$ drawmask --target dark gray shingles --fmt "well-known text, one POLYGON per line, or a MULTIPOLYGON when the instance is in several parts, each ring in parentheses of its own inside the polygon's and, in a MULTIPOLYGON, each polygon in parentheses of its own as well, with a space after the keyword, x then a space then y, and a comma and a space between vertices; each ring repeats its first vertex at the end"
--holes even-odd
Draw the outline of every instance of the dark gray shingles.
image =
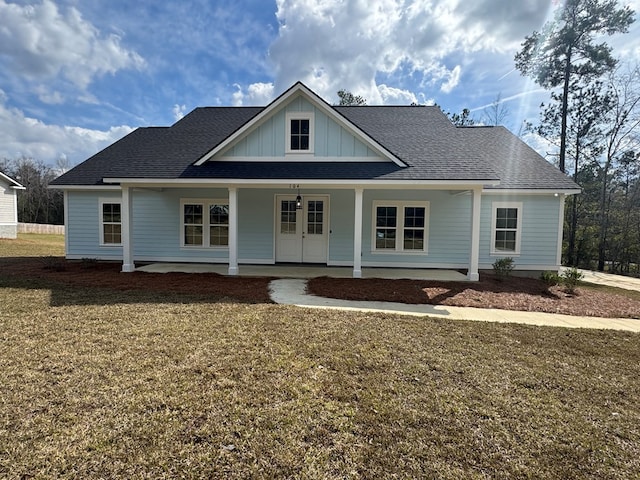
POLYGON ((297 163, 289 162, 251 163, 210 161, 201 166, 192 165, 262 111, 263 107, 213 107, 197 108, 171 127, 141 128, 100 152, 54 181, 52 185, 100 185, 103 178, 157 178, 278 179, 413 180, 501 180, 500 188, 577 188, 573 183, 520 140, 504 128, 455 128, 438 107, 381 107, 336 107, 336 111, 352 122, 409 166, 400 167, 392 163, 366 162, 311 162, 297 163))

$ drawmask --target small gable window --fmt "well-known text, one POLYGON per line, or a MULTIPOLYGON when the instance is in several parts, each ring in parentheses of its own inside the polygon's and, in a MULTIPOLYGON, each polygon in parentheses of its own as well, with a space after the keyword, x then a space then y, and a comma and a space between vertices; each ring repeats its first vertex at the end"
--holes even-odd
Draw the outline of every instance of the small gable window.
POLYGON ((291 122, 291 132, 290 141, 291 139, 290 148, 292 150, 309 150, 309 119, 292 119, 291 122))
POLYGON ((306 112, 292 113, 287 114, 287 140, 286 149, 287 153, 296 154, 309 153, 313 153, 313 114, 306 112))

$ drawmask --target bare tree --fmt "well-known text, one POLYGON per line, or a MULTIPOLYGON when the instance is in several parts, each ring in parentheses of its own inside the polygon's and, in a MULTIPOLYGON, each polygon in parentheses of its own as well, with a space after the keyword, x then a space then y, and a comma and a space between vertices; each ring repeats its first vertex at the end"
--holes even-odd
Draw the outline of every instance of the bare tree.
POLYGON ((509 117, 510 113, 509 109, 504 102, 501 97, 501 93, 498 93, 495 100, 487 107, 483 109, 483 113, 482 120, 485 124, 495 126, 504 125, 505 120, 509 117))

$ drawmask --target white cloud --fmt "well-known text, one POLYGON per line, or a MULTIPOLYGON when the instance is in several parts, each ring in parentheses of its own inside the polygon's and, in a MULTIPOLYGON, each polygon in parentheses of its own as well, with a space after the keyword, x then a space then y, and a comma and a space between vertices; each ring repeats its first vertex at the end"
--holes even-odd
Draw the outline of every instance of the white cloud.
POLYGON ((248 86, 246 93, 245 93, 240 85, 234 84, 236 91, 232 94, 233 101, 233 105, 238 106, 242 105, 249 106, 262 106, 268 104, 274 97, 274 85, 271 83, 255 83, 248 86))
POLYGON ((95 130, 74 126, 49 125, 37 119, 25 116, 23 112, 14 108, 6 108, 6 96, 0 89, 0 158, 14 158, 25 156, 48 162, 55 162, 58 158, 67 157, 74 163, 84 160, 132 131, 130 126, 114 126, 105 131, 95 130))
POLYGON ((460 81, 461 66, 473 61, 475 52, 484 51, 512 57, 524 36, 542 25, 550 5, 549 0, 524 0, 518 3, 511 0, 478 0, 481 6, 462 0, 415 0, 411 2, 400 0, 277 0, 277 17, 280 24, 279 34, 270 49, 270 58, 276 70, 275 88, 279 93, 299 79, 326 99, 334 99, 337 91, 342 88, 364 97, 372 104, 385 102, 381 84, 390 82, 379 79, 412 76, 430 92, 416 92, 431 98, 432 90, 450 93, 460 81), (451 70, 452 57, 457 66, 451 70))
POLYGON ((144 64, 142 57, 135 52, 127 50, 120 45, 121 37, 115 34, 103 35, 90 23, 84 20, 78 10, 72 7, 62 14, 51 0, 44 0, 39 4, 23 6, 0 0, 0 16, 3 20, 0 30, 0 55, 8 59, 9 66, 13 72, 31 79, 46 79, 61 76, 73 84, 84 89, 89 85, 94 77, 115 72, 127 68, 142 68, 144 64))
POLYGON ((387 86, 386 84, 382 84, 378 86, 378 90, 382 98, 384 104, 409 105, 413 103, 419 103, 417 98, 414 93, 409 91, 387 86))
POLYGON ((40 86, 35 89, 38 97, 43 103, 51 105, 59 105, 64 103, 64 98, 62 94, 58 91, 51 91, 44 86, 40 86))
POLYGON ((175 104, 172 109, 173 116, 175 121, 178 121, 183 118, 186 110, 186 105, 181 105, 175 104))
POLYGON ((440 86, 440 90, 445 93, 449 93, 459 84, 461 71, 461 67, 458 65, 450 72, 448 81, 440 86))

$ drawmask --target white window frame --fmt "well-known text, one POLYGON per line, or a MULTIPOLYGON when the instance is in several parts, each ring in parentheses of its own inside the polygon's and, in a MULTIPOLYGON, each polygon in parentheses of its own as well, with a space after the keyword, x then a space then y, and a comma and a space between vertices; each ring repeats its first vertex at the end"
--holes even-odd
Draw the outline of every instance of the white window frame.
POLYGON ((286 126, 285 153, 291 155, 305 155, 314 153, 314 112, 290 112, 286 114, 286 126), (309 120, 309 150, 297 150, 291 149, 291 120, 309 120))
MULTIPOLYGON (((523 224, 523 202, 492 202, 492 218, 490 240, 490 254, 493 256, 515 256, 520 255, 521 251, 522 223, 523 224), (515 250, 511 251, 503 250, 497 250, 495 247, 495 238, 496 232, 497 210, 500 208, 516 209, 517 211, 516 239, 515 250)), ((514 229, 505 229, 509 231, 514 229)))
POLYGON ((405 255, 423 255, 428 253, 429 224, 430 216, 430 202, 426 201, 393 201, 375 200, 372 205, 372 224, 371 247, 372 253, 381 254, 399 253, 405 255), (376 224, 377 210, 378 207, 395 207, 397 214, 396 235, 396 242, 395 249, 380 249, 376 248, 376 232, 377 228, 376 224), (405 214, 404 209, 408 207, 421 207, 425 209, 425 220, 424 231, 423 248, 419 250, 415 249, 407 250, 404 249, 404 232, 405 228, 413 228, 404 226, 405 214))
MULTIPOLYGON (((210 245, 210 228, 212 225, 210 222, 210 207, 213 205, 225 205, 229 206, 229 199, 214 199, 192 198, 182 198, 180 201, 180 210, 179 214, 180 218, 180 242, 181 248, 190 249, 224 250, 228 250, 229 246, 221 245, 222 246, 210 245), (185 226, 184 209, 185 205, 201 205, 203 208, 203 243, 200 245, 193 245, 185 244, 185 226)), ((213 224, 214 226, 219 224, 213 224)))
POLYGON ((99 198, 99 228, 100 246, 109 247, 122 247, 122 200, 115 198, 99 198), (121 216, 121 220, 119 223, 121 226, 121 243, 109 243, 105 242, 104 229, 104 224, 118 224, 118 222, 109 222, 105 223, 103 209, 105 204, 116 204, 120 206, 121 216))

